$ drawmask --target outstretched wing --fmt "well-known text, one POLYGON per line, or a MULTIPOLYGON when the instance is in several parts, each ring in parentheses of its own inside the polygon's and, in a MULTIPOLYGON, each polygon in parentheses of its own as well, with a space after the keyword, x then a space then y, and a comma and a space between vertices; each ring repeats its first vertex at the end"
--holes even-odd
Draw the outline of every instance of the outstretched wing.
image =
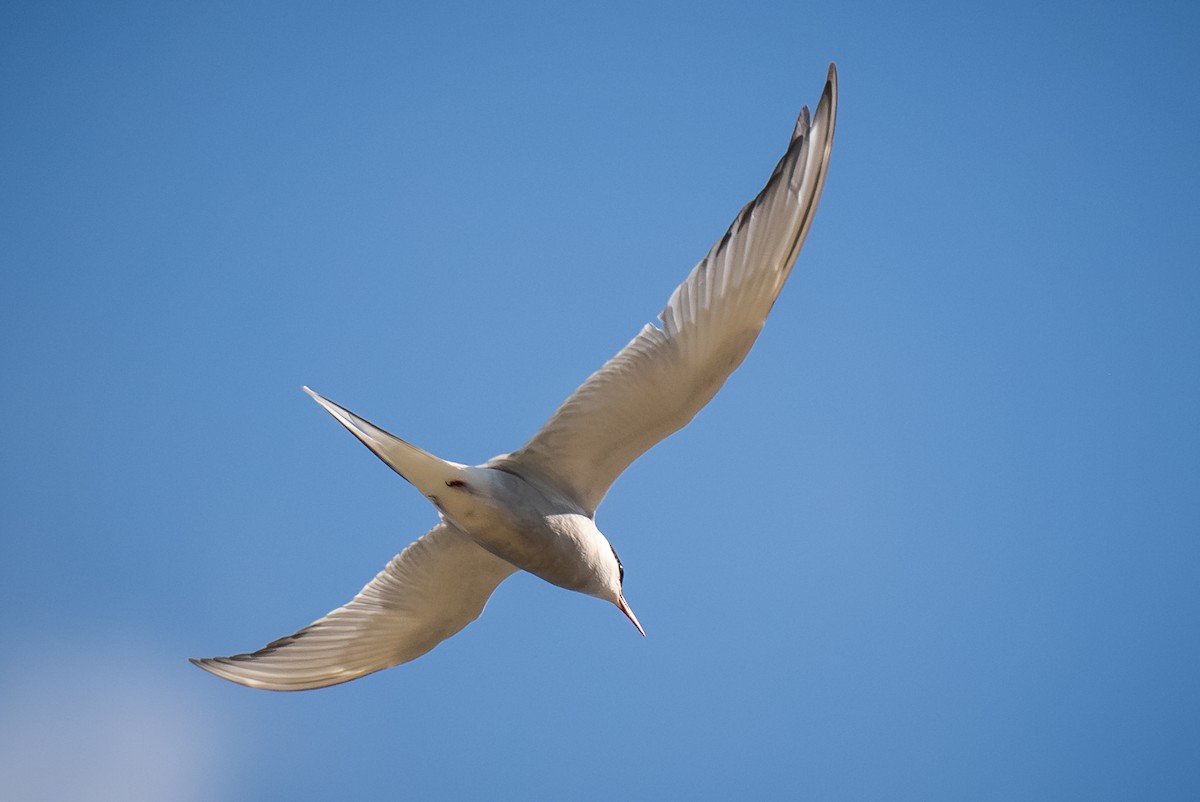
POLYGON ((648 324, 635 338, 579 387, 523 449, 488 463, 548 482, 568 494, 591 515, 617 476, 650 447, 687 424, 713 396, 748 353, 793 266, 815 213, 827 170, 836 118, 837 82, 835 67, 831 64, 825 88, 811 122, 806 106, 801 112, 787 150, 759 195, 741 210, 729 229, 672 295, 660 315, 661 327, 648 324))
POLYGON ((454 526, 444 520, 396 556, 352 601, 292 635, 275 641, 255 652, 227 657, 192 659, 195 664, 219 677, 251 687, 273 690, 303 690, 335 685, 418 658, 478 617, 496 586, 515 571, 515 567, 483 549, 454 526))

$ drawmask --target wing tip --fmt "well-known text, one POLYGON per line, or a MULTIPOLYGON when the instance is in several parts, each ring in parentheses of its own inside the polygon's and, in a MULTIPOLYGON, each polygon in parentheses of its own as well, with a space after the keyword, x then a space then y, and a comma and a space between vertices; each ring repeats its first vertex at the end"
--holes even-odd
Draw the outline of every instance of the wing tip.
POLYGON ((255 687, 236 675, 231 673, 222 665, 227 662, 230 658, 199 658, 189 657, 188 662, 197 667, 219 678, 250 687, 255 687))
POLYGON ((802 107, 793 130, 790 142, 793 144, 807 136, 815 124, 822 120, 825 114, 832 116, 836 107, 838 81, 836 63, 830 62, 827 74, 827 81, 814 113, 807 104, 802 107))
POLYGON ((831 61, 827 75, 827 81, 817 108, 817 116, 820 117, 823 110, 826 110, 831 121, 835 121, 838 95, 838 77, 836 63, 831 61))
POLYGON ((331 676, 327 675, 311 676, 301 676, 288 681, 274 680, 253 676, 245 671, 236 661, 242 660, 248 663, 255 655, 245 654, 221 658, 187 658, 190 663, 219 678, 248 688, 278 692, 291 692, 317 689, 343 683, 358 678, 361 674, 331 676))

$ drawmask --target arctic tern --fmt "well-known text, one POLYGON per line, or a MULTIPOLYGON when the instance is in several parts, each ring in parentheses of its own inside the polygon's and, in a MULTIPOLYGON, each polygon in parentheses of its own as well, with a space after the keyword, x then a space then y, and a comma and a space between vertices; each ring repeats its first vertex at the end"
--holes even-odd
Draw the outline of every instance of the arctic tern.
POLYGON ((305 690, 337 684, 416 659, 475 620, 499 583, 518 570, 614 604, 645 635, 622 591, 624 570, 614 548, 593 522, 596 510, 615 479, 641 454, 686 424, 703 408, 747 355, 788 276, 812 222, 826 177, 836 119, 837 75, 833 64, 814 115, 803 107, 785 152, 766 184, 672 295, 659 317, 582 384, 522 448, 475 467, 442 460, 398 438, 307 388, 303 389, 384 462, 431 500, 440 521, 393 559, 353 600, 299 631, 251 653, 191 661, 221 678, 252 687, 273 690, 305 690))

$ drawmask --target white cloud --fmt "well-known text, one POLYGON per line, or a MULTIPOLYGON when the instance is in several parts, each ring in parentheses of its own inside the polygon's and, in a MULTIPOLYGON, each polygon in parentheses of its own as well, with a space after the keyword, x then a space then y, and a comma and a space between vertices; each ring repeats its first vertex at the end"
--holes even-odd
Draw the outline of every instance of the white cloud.
POLYGON ((21 666, 6 666, 0 691, 0 798, 18 800, 81 800, 135 802, 142 800, 211 800, 217 798, 228 777, 215 712, 176 682, 145 653, 107 649, 101 653, 77 643, 72 649, 26 645, 21 666))

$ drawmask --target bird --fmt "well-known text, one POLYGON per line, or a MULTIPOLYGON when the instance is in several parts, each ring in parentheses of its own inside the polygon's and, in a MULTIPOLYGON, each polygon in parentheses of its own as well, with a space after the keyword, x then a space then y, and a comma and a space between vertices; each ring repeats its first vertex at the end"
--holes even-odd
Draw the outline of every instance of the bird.
POLYGON ((616 479, 639 455, 684 426, 704 407, 748 354, 792 269, 813 220, 824 185, 832 147, 838 99, 836 64, 830 64, 824 88, 813 115, 803 106, 784 153, 760 193, 739 211, 729 228, 672 294, 656 323, 647 323, 628 344, 581 384, 522 448, 475 466, 443 460, 399 438, 307 388, 302 388, 345 428, 434 505, 439 522, 404 549, 348 603, 298 631, 253 652, 190 661, 214 675, 253 688, 281 691, 309 690, 342 683, 419 658, 478 618, 497 585, 520 569, 553 584, 615 604, 644 638, 646 632, 623 595, 624 568, 613 546, 595 523, 596 510, 616 479))

